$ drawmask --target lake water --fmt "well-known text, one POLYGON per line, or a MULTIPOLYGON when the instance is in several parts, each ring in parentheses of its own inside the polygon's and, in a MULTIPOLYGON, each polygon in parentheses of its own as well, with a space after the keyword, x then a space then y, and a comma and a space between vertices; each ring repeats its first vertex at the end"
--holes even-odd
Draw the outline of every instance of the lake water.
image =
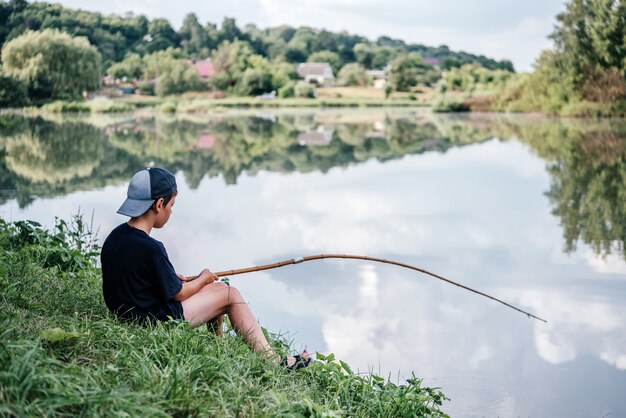
POLYGON ((425 110, 336 110, 248 111, 182 116, 155 115, 148 112, 111 116, 0 116, 0 216, 6 220, 32 219, 51 227, 55 216, 68 219, 79 210, 92 218, 101 239, 126 218, 114 213, 125 198, 127 183, 133 173, 152 163, 175 172, 180 190, 170 223, 152 235, 165 243, 176 270, 189 276, 207 266, 216 272, 320 253, 360 254, 396 260, 421 267, 495 296, 548 320, 547 325, 485 298, 421 274, 393 266, 356 261, 324 260, 230 278, 242 292, 263 325, 272 331, 288 332, 297 347, 336 355, 358 370, 375 372, 402 381, 414 372, 427 385, 441 387, 450 399, 444 411, 459 417, 626 417, 626 396, 626 122, 545 119, 537 116, 435 115, 425 110))

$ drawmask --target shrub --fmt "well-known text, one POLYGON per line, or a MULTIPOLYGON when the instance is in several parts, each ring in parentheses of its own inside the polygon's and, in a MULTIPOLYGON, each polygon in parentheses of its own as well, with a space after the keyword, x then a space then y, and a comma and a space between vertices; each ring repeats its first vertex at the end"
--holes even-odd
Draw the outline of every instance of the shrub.
POLYGON ((243 95, 257 95, 269 92, 273 90, 272 79, 272 75, 264 70, 248 68, 250 69, 246 69, 238 86, 239 93, 243 95))
POLYGON ((451 98, 443 96, 437 99, 432 105, 432 110, 439 113, 452 112, 463 112, 471 110, 469 106, 465 101, 461 99, 451 98))
POLYGON ((298 81, 294 87, 294 96, 300 98, 315 98, 315 90, 313 86, 309 83, 305 81, 298 81))
POLYGON ((137 88, 138 87, 140 94, 154 96, 155 94, 155 82, 146 81, 138 84, 137 88))
POLYGON ((292 81, 287 83, 278 90, 278 96, 282 98, 287 98, 294 97, 295 95, 295 90, 296 82, 292 81))
POLYGON ((206 90, 207 86, 202 81, 196 70, 183 61, 177 61, 170 70, 160 75, 155 86, 155 91, 158 96, 165 96, 173 94, 178 94, 190 91, 199 91, 206 90))
POLYGON ((123 112, 135 109, 135 105, 128 103, 122 103, 116 102, 104 97, 100 97, 89 101, 73 101, 69 102, 63 101, 57 101, 45 104, 41 109, 47 112, 57 113, 64 112, 82 112, 105 113, 123 112))
POLYGON ((572 102, 564 106, 561 111, 561 116, 576 117, 592 117, 596 118, 605 117, 622 117, 626 116, 626 101, 622 100, 614 103, 604 103, 585 101, 580 101, 572 102))
POLYGON ((26 85, 19 80, 9 76, 4 75, 0 72, 0 108, 7 107, 20 107, 26 105, 28 100, 26 85))

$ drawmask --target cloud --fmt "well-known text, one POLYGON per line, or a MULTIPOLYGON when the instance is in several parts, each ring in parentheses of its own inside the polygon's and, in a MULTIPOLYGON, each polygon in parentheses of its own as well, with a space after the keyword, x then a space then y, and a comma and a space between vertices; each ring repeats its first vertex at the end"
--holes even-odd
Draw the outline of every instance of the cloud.
MULTIPOLYGON (((620 297, 597 296, 590 288, 591 284, 581 287, 532 290, 516 290, 518 302, 539 313, 549 320, 547 324, 535 323, 534 328, 535 346, 540 357, 553 364, 565 363, 584 355, 592 355, 603 360, 619 369, 626 370, 626 311, 624 311, 620 297)), ((511 292, 508 297, 515 299, 515 295, 511 292)))

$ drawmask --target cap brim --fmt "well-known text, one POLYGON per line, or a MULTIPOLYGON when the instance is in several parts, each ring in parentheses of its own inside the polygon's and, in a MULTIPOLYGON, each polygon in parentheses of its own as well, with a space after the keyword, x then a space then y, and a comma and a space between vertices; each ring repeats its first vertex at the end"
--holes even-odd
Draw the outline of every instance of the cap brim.
POLYGON ((142 200, 127 198, 120 207, 117 212, 117 213, 131 217, 136 217, 141 215, 145 213, 150 207, 154 202, 154 200, 142 200))

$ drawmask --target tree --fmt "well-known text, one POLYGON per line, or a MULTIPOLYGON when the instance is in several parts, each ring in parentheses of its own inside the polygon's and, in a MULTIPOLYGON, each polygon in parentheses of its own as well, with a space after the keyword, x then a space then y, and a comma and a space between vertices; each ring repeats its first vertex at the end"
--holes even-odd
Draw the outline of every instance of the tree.
POLYGON ((188 13, 184 19, 181 28, 178 33, 178 35, 181 41, 181 47, 187 56, 195 58, 203 58, 209 55, 209 36, 207 33, 198 21, 197 16, 193 13, 188 13))
POLYGON ((342 65, 341 57, 336 53, 331 51, 326 50, 324 51, 320 51, 312 54, 308 57, 307 62, 326 63, 330 65, 332 69, 334 74, 337 74, 342 65))
POLYGON ((0 108, 7 107, 19 107, 25 105, 27 102, 27 92, 25 84, 19 80, 5 75, 0 70, 0 108))
POLYGON ((363 87, 367 85, 368 80, 366 72, 362 65, 355 63, 349 63, 342 67, 338 75, 339 80, 343 85, 350 86, 359 86, 363 87))
POLYGON ((390 63, 397 53, 395 49, 391 47, 387 46, 382 46, 374 48, 374 54, 372 58, 371 67, 373 69, 382 69, 386 67, 390 63))
POLYGON ((206 89, 206 87, 195 69, 189 65, 183 60, 179 60, 174 62, 168 70, 162 73, 158 78, 155 89, 156 94, 160 96, 183 93, 189 91, 198 91, 206 89))
POLYGON ((146 40, 148 43, 146 48, 148 52, 154 52, 167 49, 168 48, 174 48, 178 46, 178 36, 167 19, 155 19, 148 24, 148 32, 146 40))
POLYGON ((247 67, 243 73, 237 89, 240 94, 245 95, 256 95, 269 92, 275 89, 273 85, 272 66, 268 60, 259 55, 252 55, 248 58, 247 67))
POLYGON ((30 97, 49 98, 55 98, 78 97, 83 91, 96 89, 99 85, 101 66, 101 54, 83 37, 74 37, 56 30, 50 29, 38 32, 30 31, 5 44, 2 50, 3 71, 7 74, 24 82, 27 86, 30 97))
POLYGON ((215 73, 212 78, 212 82, 215 87, 222 90, 230 89, 234 88, 241 78, 244 72, 248 66, 248 62, 252 54, 251 50, 247 42, 236 40, 232 42, 228 41, 223 42, 215 52, 212 58, 215 73))
POLYGON ((306 49, 300 46, 294 45, 288 45, 284 53, 284 57, 288 62, 295 63, 301 63, 306 61, 307 55, 306 49))
POLYGON ((392 63, 390 71, 390 82, 395 91, 409 91, 411 87, 415 86, 418 81, 418 75, 424 71, 425 67, 419 54, 411 53, 412 54, 402 55, 396 58, 392 63))
POLYGON ((132 53, 127 55, 123 61, 112 65, 107 71, 107 74, 116 79, 122 79, 126 78, 130 80, 141 78, 144 70, 144 62, 140 56, 136 53, 132 53))
POLYGON ((372 61, 374 56, 374 52, 371 46, 365 43, 359 43, 354 46, 353 51, 356 61, 364 67, 369 69, 373 68, 372 65, 372 61))
POLYGON ((239 93, 245 95, 257 95, 269 92, 273 90, 272 79, 271 73, 264 71, 260 69, 248 68, 243 73, 241 81, 239 84, 239 93))
POLYGON ((170 72, 177 62, 185 57, 181 49, 168 48, 168 49, 162 51, 158 51, 143 57, 143 78, 149 80, 157 78, 166 73, 170 72))
POLYGON ((226 41, 232 42, 236 40, 246 40, 246 39, 243 33, 238 27, 234 18, 225 17, 222 22, 221 26, 218 32, 218 39, 220 44, 226 41))
POLYGON ((622 76, 626 76, 626 3, 622 0, 573 0, 566 5, 566 10, 557 16, 557 24, 551 36, 555 43, 555 50, 565 62, 565 67, 571 68, 580 83, 594 68, 615 68, 621 70, 622 76))
POLYGON ((276 62, 272 64, 270 71, 272 75, 272 84, 274 90, 279 91, 282 87, 286 85, 292 81, 298 78, 294 65, 289 63, 283 62, 276 62))

